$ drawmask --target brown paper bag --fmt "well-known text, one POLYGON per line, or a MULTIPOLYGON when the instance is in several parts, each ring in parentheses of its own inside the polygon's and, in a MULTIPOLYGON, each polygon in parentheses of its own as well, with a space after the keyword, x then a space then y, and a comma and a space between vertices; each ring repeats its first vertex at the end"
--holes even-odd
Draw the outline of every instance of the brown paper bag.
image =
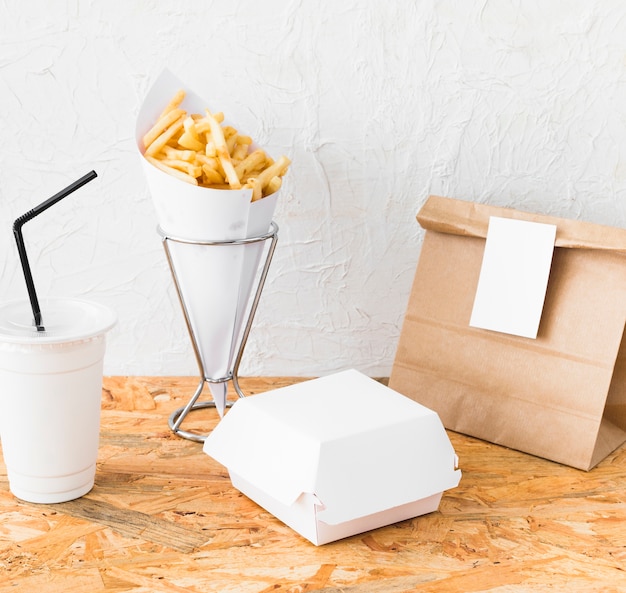
POLYGON ((626 344, 622 342, 626 316, 626 230, 438 197, 431 196, 416 217, 426 231, 389 384, 391 388, 438 412, 446 428, 584 470, 589 470, 626 440, 626 344), (557 227, 554 255, 538 336, 532 339, 470 327, 469 322, 479 276, 490 215, 553 224, 557 227))

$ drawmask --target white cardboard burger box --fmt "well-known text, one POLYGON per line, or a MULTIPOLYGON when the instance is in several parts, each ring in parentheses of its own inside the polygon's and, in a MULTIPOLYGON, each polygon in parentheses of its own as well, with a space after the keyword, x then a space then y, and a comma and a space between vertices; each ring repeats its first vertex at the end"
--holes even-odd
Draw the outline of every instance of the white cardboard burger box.
POLYGON ((315 545, 323 544, 437 510, 444 490, 456 487, 461 477, 456 454, 437 413, 355 370, 348 370, 237 400, 205 441, 203 451, 228 469, 233 486, 315 545))

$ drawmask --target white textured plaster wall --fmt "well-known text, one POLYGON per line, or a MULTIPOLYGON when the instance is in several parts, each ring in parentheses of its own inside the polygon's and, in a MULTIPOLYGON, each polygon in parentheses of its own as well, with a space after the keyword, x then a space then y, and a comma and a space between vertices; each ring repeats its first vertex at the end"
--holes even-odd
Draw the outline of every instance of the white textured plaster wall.
POLYGON ((259 1, 6 0, 0 4, 0 229, 0 300, 27 296, 11 233, 14 218, 93 168, 100 177, 24 227, 40 296, 82 296, 108 304, 119 313, 119 324, 109 337, 106 374, 196 374, 196 365, 157 231, 156 220, 134 146, 134 122, 139 106, 154 79, 165 65, 274 154, 287 153, 293 161, 275 219, 280 226, 279 243, 242 366, 242 374, 315 376, 352 366, 370 375, 389 375, 420 247, 421 233, 414 216, 428 194, 432 193, 626 227, 626 4, 621 0, 429 0, 259 1))

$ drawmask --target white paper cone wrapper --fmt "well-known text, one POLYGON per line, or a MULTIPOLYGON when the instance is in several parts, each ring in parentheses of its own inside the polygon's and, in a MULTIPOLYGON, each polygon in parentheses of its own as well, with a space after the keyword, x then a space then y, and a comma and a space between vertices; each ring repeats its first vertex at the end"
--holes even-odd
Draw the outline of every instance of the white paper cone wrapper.
POLYGON ((220 417, 223 417, 225 412, 227 388, 226 383, 210 383, 209 385, 211 393, 220 417))
MULTIPOLYGON (((169 238, 190 241, 223 241, 257 237, 269 232, 279 193, 251 203, 252 189, 222 190, 195 186, 184 182, 156 168, 143 157, 142 137, 153 125, 164 108, 179 89, 185 89, 186 95, 181 107, 189 113, 203 113, 209 105, 166 69, 158 78, 146 97, 137 119, 136 130, 136 143, 161 230, 169 238)), ((247 309, 265 242, 242 245, 206 245, 170 240, 168 244, 174 272, 201 359, 205 378, 218 379, 227 377, 232 370, 247 309)), ((223 412, 225 404, 225 390, 218 389, 212 384, 212 394, 223 400, 216 403, 216 407, 223 412)))

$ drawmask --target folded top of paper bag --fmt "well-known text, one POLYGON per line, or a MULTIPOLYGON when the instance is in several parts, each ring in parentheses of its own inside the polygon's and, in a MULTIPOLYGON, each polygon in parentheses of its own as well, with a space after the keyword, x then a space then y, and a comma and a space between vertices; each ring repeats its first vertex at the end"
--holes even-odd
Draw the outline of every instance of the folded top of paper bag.
POLYGON ((418 222, 425 229, 459 235, 486 238, 489 224, 489 217, 494 216, 557 225, 555 247, 602 249, 626 253, 626 229, 532 213, 526 213, 515 209, 488 205, 437 196, 430 196, 417 215, 418 222))

